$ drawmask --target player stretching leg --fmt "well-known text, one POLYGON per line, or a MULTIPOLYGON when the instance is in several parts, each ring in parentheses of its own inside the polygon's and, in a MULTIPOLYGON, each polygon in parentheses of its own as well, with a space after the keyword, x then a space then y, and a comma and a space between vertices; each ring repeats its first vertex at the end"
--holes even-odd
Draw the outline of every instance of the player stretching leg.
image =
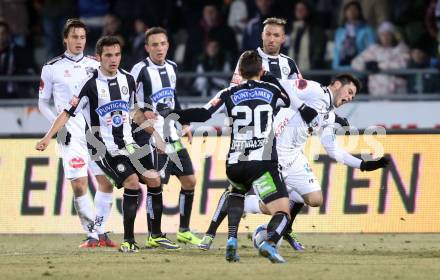
POLYGON ((232 186, 228 201, 228 238, 226 248, 226 260, 230 262, 239 262, 237 238, 238 228, 244 207, 244 194, 254 188, 267 207, 272 216, 268 226, 268 240, 262 243, 259 248, 259 253, 274 263, 282 263, 286 261, 279 255, 275 246, 286 230, 290 219, 288 203, 287 191, 278 171, 277 154, 273 136, 273 112, 280 106, 289 106, 294 110, 300 108, 300 114, 309 124, 318 113, 292 95, 289 99, 277 85, 260 81, 260 77, 263 73, 261 58, 256 51, 247 51, 241 56, 239 64, 239 72, 247 81, 238 86, 225 89, 221 91, 203 108, 189 109, 177 112, 182 122, 199 121, 206 121, 214 114, 224 109, 232 119, 232 129, 231 140, 226 169, 227 176, 232 186))
MULTIPOLYGON (((74 205, 81 223, 88 236, 85 242, 78 247, 85 248, 91 248, 99 246, 117 247, 117 244, 109 239, 105 230, 105 224, 110 214, 113 200, 113 187, 100 168, 94 162, 89 159, 87 144, 85 136, 86 123, 82 114, 78 114, 67 122, 64 130, 60 132, 57 138, 59 151, 62 158, 65 177, 70 180, 74 195, 74 205), (87 172, 89 168, 95 176, 99 184, 94 200, 95 208, 87 194, 88 176, 87 172)), ((65 53, 49 61, 42 69, 39 93, 39 110, 52 124, 56 117, 49 105, 50 100, 53 96, 56 110, 59 114, 64 109, 73 95, 77 91, 80 84, 87 76, 86 75, 98 67, 99 63, 93 58, 83 54, 86 41, 86 25, 78 19, 68 19, 65 24, 63 32, 63 40, 66 47, 65 53)))

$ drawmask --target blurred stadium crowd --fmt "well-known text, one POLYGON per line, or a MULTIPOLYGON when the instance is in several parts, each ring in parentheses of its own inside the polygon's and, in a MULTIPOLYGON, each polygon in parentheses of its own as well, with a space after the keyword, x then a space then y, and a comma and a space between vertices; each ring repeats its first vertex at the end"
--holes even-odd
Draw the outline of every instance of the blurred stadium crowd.
MULTIPOLYGON (((440 1, 433 0, 217 0, 65 0, 0 0, 0 98, 28 98, 37 96, 37 81, 33 80, 26 83, 14 81, 7 76, 38 76, 42 65, 49 59, 64 53, 61 32, 67 18, 78 17, 86 23, 89 29, 86 54, 93 54, 96 41, 101 35, 117 35, 124 41, 122 67, 128 70, 138 61, 146 56, 144 48, 144 32, 151 26, 161 26, 167 29, 171 43, 168 58, 178 63, 180 72, 224 72, 216 76, 194 76, 184 79, 180 87, 185 88, 182 95, 207 96, 228 85, 238 57, 242 51, 259 47, 261 43, 262 22, 268 17, 276 16, 287 20, 286 39, 282 52, 295 59, 301 71, 329 69, 336 71, 361 71, 369 75, 367 85, 363 91, 373 96, 383 96, 398 93, 440 93, 440 80, 437 71, 423 71, 418 75, 402 75, 392 71, 406 69, 438 69, 440 46, 440 1)), ((316 78, 325 84, 326 76, 316 78)))

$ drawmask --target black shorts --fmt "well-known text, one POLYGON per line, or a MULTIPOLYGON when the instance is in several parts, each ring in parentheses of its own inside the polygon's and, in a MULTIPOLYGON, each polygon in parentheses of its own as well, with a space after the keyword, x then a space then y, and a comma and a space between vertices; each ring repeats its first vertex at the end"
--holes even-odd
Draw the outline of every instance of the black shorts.
POLYGON ((229 181, 235 190, 243 194, 249 191, 253 188, 257 194, 265 204, 283 197, 288 197, 288 195, 285 184, 278 169, 278 165, 276 162, 268 161, 246 161, 235 164, 228 165, 226 169, 226 173, 229 181))
POLYGON ((100 160, 96 162, 113 184, 118 188, 123 188, 122 184, 127 178, 133 174, 137 174, 139 176, 147 170, 154 169, 154 163, 155 153, 150 152, 145 156, 141 157, 136 153, 132 155, 128 156, 123 155, 111 156, 107 151, 105 157, 100 160))
MULTIPOLYGON (((176 153, 168 155, 166 154, 158 154, 157 167, 156 165, 157 170, 161 176, 161 180, 163 184, 168 184, 171 175, 179 177, 183 176, 194 175, 194 172, 192 164, 191 159, 187 150, 187 149, 182 146, 176 153), (181 165, 179 167, 179 160, 181 165)), ((173 143, 181 142, 177 141, 173 143)), ((176 145, 181 145, 181 144, 176 145)))

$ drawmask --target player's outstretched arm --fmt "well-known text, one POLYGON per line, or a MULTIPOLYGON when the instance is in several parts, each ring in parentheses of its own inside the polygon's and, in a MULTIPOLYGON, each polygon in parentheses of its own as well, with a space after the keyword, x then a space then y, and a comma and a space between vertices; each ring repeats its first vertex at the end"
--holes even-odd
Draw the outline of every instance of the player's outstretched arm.
POLYGON ((361 163, 360 168, 361 171, 373 171, 378 169, 387 167, 389 163, 389 159, 388 158, 383 156, 377 159, 369 161, 364 161, 364 159, 361 163))
POLYGON ((352 155, 346 151, 340 148, 337 142, 336 137, 334 133, 334 129, 330 126, 324 128, 320 138, 321 142, 329 156, 337 161, 351 167, 360 169, 362 171, 373 171, 380 168, 385 168, 389 163, 389 159, 385 157, 370 161, 365 161, 358 158, 352 155))
POLYGON ((208 109, 202 108, 188 108, 190 109, 181 110, 177 110, 173 112, 179 116, 178 121, 182 124, 187 124, 193 122, 204 122, 210 119, 212 114, 211 113, 208 109))
POLYGON ((63 127, 64 127, 68 120, 69 120, 70 116, 66 111, 62 111, 57 117, 53 123, 51 127, 44 137, 38 141, 35 148, 40 151, 44 151, 47 147, 49 145, 50 141, 55 134, 63 127))

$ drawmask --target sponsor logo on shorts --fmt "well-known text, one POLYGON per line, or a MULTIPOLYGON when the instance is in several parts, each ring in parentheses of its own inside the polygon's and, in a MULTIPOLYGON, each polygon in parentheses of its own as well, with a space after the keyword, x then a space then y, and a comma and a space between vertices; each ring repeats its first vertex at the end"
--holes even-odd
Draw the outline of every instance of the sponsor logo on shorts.
POLYGON ((83 158, 79 157, 76 157, 72 158, 69 162, 69 166, 76 169, 81 168, 85 165, 85 162, 83 158))
POLYGON ((118 172, 123 173, 121 172, 125 172, 126 168, 124 164, 121 163, 116 166, 116 167, 118 171, 118 172))

